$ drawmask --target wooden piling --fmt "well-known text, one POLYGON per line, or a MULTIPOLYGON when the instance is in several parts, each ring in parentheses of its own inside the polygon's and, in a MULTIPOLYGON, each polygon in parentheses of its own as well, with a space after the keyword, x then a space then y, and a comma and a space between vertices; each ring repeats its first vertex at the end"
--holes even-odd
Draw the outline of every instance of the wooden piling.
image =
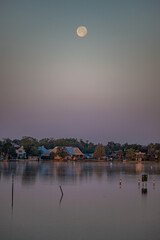
POLYGON ((12 175, 12 201, 11 206, 13 211, 13 205, 14 191, 14 175, 12 175))
POLYGON ((61 191, 62 197, 63 195, 63 191, 61 186, 59 186, 61 191))
POLYGON ((119 184, 121 185, 122 184, 122 180, 121 178, 119 184))
POLYGON ((155 180, 153 180, 153 187, 155 187, 155 180))

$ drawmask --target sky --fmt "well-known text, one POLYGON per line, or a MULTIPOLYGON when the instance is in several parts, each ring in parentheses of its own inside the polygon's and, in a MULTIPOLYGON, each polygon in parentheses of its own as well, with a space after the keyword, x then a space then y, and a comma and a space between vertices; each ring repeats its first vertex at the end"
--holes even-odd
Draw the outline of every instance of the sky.
POLYGON ((20 138, 24 136, 32 136, 37 138, 52 137, 56 138, 71 137, 96 142, 106 143, 109 141, 147 144, 151 142, 160 142, 160 0, 154 0, 57 0, 0 0, 0 110, 0 138, 20 138), (85 37, 78 37, 75 30, 82 25, 86 26, 88 32, 85 37))

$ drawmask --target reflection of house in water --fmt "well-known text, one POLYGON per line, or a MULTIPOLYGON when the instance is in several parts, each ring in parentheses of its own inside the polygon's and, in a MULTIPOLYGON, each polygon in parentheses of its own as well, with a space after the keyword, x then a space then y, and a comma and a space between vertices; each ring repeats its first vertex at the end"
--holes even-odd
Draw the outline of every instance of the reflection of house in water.
POLYGON ((74 181, 76 179, 77 175, 75 173, 75 166, 72 164, 68 164, 65 162, 59 162, 61 163, 57 165, 57 162, 55 166, 56 178, 57 178, 62 181, 70 180, 74 181))
POLYGON ((81 173, 81 169, 82 169, 81 165, 77 163, 75 167, 75 163, 74 165, 75 169, 75 173, 78 177, 81 173))
POLYGON ((141 173, 143 171, 143 167, 144 168, 142 163, 137 163, 136 166, 136 173, 141 173))
POLYGON ((85 176, 86 177, 91 176, 93 172, 93 164, 89 163, 85 162, 87 163, 83 163, 85 164, 81 165, 81 169, 80 176, 81 178, 85 176))
POLYGON ((62 163, 62 164, 57 167, 57 176, 58 178, 63 180, 64 178, 65 180, 66 174, 66 165, 62 163))
POLYGON ((52 178, 56 180, 65 181, 70 181, 74 182, 78 180, 81 180, 96 176, 99 179, 106 175, 107 179, 111 180, 117 178, 119 178, 121 174, 125 174, 134 175, 144 172, 150 175, 160 175, 160 164, 148 163, 143 164, 142 162, 136 164, 134 163, 117 163, 113 162, 112 164, 108 162, 109 163, 89 162, 81 162, 77 161, 65 162, 60 161, 54 162, 47 161, 45 162, 37 162, 29 161, 31 162, 25 161, 27 162, 6 162, 0 163, 0 170, 1 178, 9 178, 13 173, 15 177, 20 176, 23 184, 31 184, 36 181, 37 177, 41 177, 46 179, 47 181, 52 178))

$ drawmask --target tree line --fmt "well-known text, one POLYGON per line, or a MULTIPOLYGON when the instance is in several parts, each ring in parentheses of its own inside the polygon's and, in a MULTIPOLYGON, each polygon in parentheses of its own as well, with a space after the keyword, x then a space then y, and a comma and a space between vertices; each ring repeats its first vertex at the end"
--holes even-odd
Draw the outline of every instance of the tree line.
POLYGON ((19 146, 23 146, 26 152, 27 156, 36 156, 41 154, 41 153, 38 149, 39 146, 43 146, 47 149, 52 149, 56 146, 68 146, 77 147, 85 154, 94 154, 95 157, 99 158, 100 155, 101 157, 105 155, 109 156, 113 156, 114 158, 119 160, 126 159, 135 160, 135 156, 137 152, 142 152, 146 154, 146 156, 149 156, 150 160, 156 159, 155 158, 160 161, 160 143, 151 143, 147 145, 134 144, 130 144, 126 143, 124 144, 116 143, 112 141, 109 142, 105 145, 99 144, 95 144, 87 140, 85 141, 81 139, 79 140, 75 138, 63 138, 59 139, 49 138, 43 138, 39 140, 35 138, 26 136, 25 136, 20 139, 14 139, 12 140, 8 138, 1 140, 0 141, 0 154, 5 156, 6 154, 10 158, 16 156, 16 152, 13 143, 19 145, 19 146))

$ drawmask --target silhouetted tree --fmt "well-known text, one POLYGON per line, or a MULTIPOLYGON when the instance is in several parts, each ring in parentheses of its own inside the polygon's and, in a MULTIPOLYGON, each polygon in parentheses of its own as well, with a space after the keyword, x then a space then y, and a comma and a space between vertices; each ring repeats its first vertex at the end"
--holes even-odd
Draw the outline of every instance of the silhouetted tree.
POLYGON ((95 149, 94 153, 94 157, 96 157, 99 161, 101 158, 101 157, 105 156, 105 149, 103 145, 102 144, 98 144, 95 149))
POLYGON ((116 156, 118 160, 122 160, 123 158, 123 151, 121 149, 117 151, 116 156))
POLYGON ((47 149, 53 149, 55 146, 55 139, 53 138, 44 138, 40 140, 38 145, 41 146, 43 146, 47 149))
POLYGON ((68 154, 65 148, 61 146, 60 145, 57 149, 56 155, 62 158, 65 158, 68 154))
POLYGON ((135 160, 136 154, 135 155, 135 150, 132 148, 130 148, 126 150, 126 159, 129 160, 135 160))
POLYGON ((30 155, 34 156, 39 154, 39 152, 37 148, 38 146, 38 142, 36 138, 30 137, 25 136, 25 138, 24 136, 21 140, 21 144, 24 148, 26 152, 27 156, 30 155))

